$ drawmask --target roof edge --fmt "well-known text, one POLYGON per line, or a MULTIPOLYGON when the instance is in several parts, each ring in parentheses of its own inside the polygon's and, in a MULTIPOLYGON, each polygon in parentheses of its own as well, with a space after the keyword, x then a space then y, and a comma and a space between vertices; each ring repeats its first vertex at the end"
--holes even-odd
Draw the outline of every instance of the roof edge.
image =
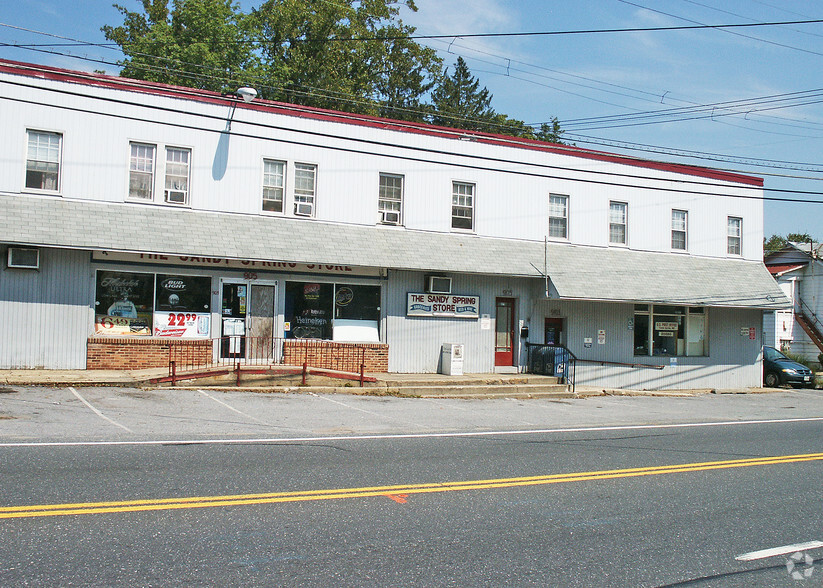
MULTIPOLYGON (((643 159, 602 151, 505 135, 450 128, 423 123, 405 121, 258 99, 251 103, 237 102, 238 107, 265 112, 311 119, 447 138, 477 141, 486 144, 524 149, 674 173, 757 187, 764 187, 764 178, 705 167, 643 159)), ((0 72, 5 73, 77 84, 150 94, 209 103, 224 103, 228 98, 217 92, 102 74, 86 72, 11 60, 0 59, 0 72)))

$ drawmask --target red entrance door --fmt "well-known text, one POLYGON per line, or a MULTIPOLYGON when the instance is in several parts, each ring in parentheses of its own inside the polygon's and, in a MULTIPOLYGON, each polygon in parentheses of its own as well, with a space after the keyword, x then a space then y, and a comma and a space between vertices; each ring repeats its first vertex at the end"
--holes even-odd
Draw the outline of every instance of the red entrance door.
POLYGON ((514 299, 510 298, 496 298, 495 356, 495 366, 514 366, 514 361, 515 321, 514 310, 514 299))

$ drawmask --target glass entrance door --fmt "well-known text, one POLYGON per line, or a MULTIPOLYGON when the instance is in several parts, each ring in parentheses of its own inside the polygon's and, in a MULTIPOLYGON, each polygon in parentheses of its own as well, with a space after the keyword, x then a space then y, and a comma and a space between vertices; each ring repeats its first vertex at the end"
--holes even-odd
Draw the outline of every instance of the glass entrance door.
POLYGON ((250 286, 246 283, 224 283, 222 287, 221 304, 221 333, 220 352, 221 358, 228 358, 239 359, 245 357, 246 339, 246 321, 250 286))
POLYGON ((276 298, 276 284, 252 283, 245 282, 229 283, 222 283, 221 308, 221 358, 227 358, 269 361, 273 359, 274 322, 276 298))

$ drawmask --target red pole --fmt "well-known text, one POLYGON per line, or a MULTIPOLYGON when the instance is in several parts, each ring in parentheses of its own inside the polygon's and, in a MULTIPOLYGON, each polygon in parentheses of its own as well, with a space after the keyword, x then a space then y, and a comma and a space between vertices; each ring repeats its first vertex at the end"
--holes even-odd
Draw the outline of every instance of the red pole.
POLYGON ((365 360, 365 348, 361 348, 361 352, 360 375, 360 387, 364 387, 364 382, 365 360))
POLYGON ((170 363, 170 364, 172 383, 173 386, 176 386, 176 363, 173 359, 170 363))
POLYGON ((239 386, 240 378, 240 363, 236 362, 235 370, 236 378, 236 385, 239 386))
POLYGON ((302 372, 302 385, 304 386, 306 385, 307 373, 307 361, 304 360, 302 372))

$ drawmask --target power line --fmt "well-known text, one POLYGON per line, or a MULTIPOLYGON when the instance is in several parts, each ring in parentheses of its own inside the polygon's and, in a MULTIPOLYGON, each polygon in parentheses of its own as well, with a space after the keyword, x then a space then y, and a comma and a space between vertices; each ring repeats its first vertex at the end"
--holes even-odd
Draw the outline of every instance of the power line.
MULTIPOLYGON (((347 103, 386 108, 390 108, 397 112, 406 112, 418 115, 425 114, 421 110, 409 108, 385 105, 373 99, 370 101, 360 100, 340 94, 335 95, 332 93, 315 88, 304 86, 300 86, 306 89, 302 91, 292 88, 288 90, 296 95, 310 96, 315 95, 328 99, 332 99, 347 103)), ((214 80, 229 82, 231 78, 211 76, 207 73, 200 75, 183 70, 164 68, 147 64, 135 64, 141 66, 150 71, 172 71, 183 77, 213 81, 214 80)), ((117 66, 119 64, 99 59, 94 59, 53 51, 49 51, 39 50, 42 52, 59 55, 63 55, 83 60, 117 66)), ((467 122, 475 122, 484 124, 490 126, 496 126, 501 129, 510 128, 508 125, 491 123, 488 121, 479 121, 475 119, 455 117, 444 117, 453 120, 459 120, 467 122)), ((621 116, 641 116, 645 114, 651 116, 659 113, 653 111, 650 113, 638 113, 626 115, 612 115, 608 117, 593 117, 593 120, 609 118, 614 119, 621 116)), ((163 61, 172 61, 179 64, 188 65, 202 69, 210 69, 199 64, 187 64, 174 60, 170 60, 166 58, 144 55, 163 61)), ((672 150, 666 148, 652 149, 645 147, 642 149, 635 149, 650 152, 655 152, 670 155, 672 150)), ((81 42, 67 37, 23 29, 28 31, 73 41, 81 42)), ((724 103, 717 103, 713 106, 736 103, 741 103, 746 101, 743 100, 739 101, 732 101, 724 103)), ((284 89, 272 86, 264 85, 263 89, 270 89, 276 91, 284 89)), ((598 144, 594 141, 588 139, 580 142, 598 144)), ((713 157, 705 157, 693 156, 697 158, 713 160, 713 157)), ((696 105, 695 108, 705 107, 710 105, 696 105)), ((4 43, 0 43, 0 45, 12 46, 12 45, 4 43)), ((666 109, 670 112, 678 109, 666 109)), ((11 26, 9 25, 4 25, 0 22, 0 26, 11 26)), ((99 44, 89 43, 89 45, 101 45, 99 44)), ((728 159, 718 159, 725 162, 728 159)), ((796 167, 790 167, 787 169, 796 169, 796 167)), ((799 165, 813 165, 811 164, 796 164, 799 165)), ((739 173, 752 173, 744 171, 739 173)), ((534 83, 530 80, 522 80, 534 83)), ((787 163, 793 164, 796 162, 788 162, 787 163)), ((685 109, 689 107, 683 107, 680 109, 685 109)), ((576 119, 582 121, 587 119, 576 119)), ((747 99, 750 100, 759 100, 757 99, 747 99)), ((780 166, 770 166, 773 167, 782 167, 780 166)))
MULTIPOLYGON (((492 168, 486 163, 481 164, 457 163, 436 159, 395 154, 385 151, 385 147, 396 148, 428 155, 449 156, 513 166, 520 166, 537 170, 555 170, 589 175, 660 181, 667 183, 675 182, 684 185, 728 187, 728 184, 699 181, 695 179, 678 180, 633 174, 622 174, 598 170, 582 169, 494 157, 405 145, 303 129, 288 129, 288 132, 312 136, 322 141, 317 143, 311 143, 284 138, 273 139, 271 131, 283 131, 282 127, 272 124, 235 120, 235 125, 240 123, 270 131, 265 134, 242 133, 232 130, 233 135, 288 144, 395 159, 525 176, 627 188, 675 193, 698 196, 714 196, 752 200, 823 204, 823 200, 769 197, 761 194, 755 195, 733 194, 670 187, 648 186, 632 183, 577 177, 569 177, 513 167, 492 168), (331 144, 328 139, 343 140, 372 146, 377 150, 370 151, 331 144)), ((223 122, 225 117, 154 105, 149 105, 123 100, 43 87, 26 83, 5 81, 6 84, 111 103, 131 106, 178 115, 183 115, 223 122)), ((146 122, 144 117, 102 112, 85 108, 71 107, 56 103, 45 103, 27 99, 0 96, 0 100, 10 100, 16 102, 120 119, 146 122)), ((221 129, 190 125, 180 122, 163 122, 167 126, 214 133, 221 133, 221 129)), ((761 191, 760 187, 738 184, 734 188, 761 191)), ((801 192, 810 195, 823 196, 821 192, 801 192)), ((792 193, 798 192, 778 189, 773 191, 792 193)), ((568 148, 568 155, 575 156, 574 150, 568 148)), ((498 140, 493 136, 488 137, 492 140, 498 140)), ((586 155, 578 152, 577 157, 586 155)))

